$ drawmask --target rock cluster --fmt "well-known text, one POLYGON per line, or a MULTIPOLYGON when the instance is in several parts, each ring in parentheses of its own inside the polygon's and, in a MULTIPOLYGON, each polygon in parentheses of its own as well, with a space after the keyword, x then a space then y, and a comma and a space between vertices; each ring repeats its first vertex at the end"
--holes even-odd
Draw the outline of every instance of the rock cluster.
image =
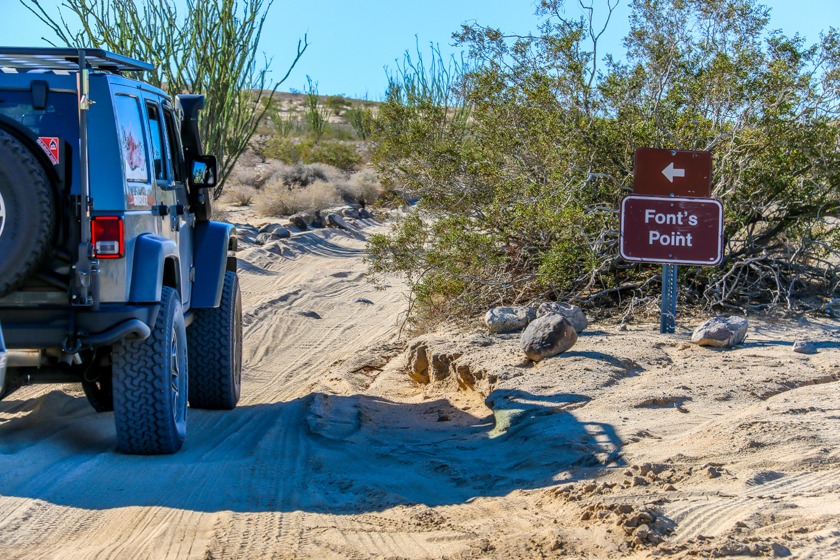
POLYGON ((537 308, 531 306, 499 307, 491 309, 485 314, 484 321, 489 331, 495 334, 523 331, 519 346, 530 360, 538 361, 564 352, 573 346, 577 340, 577 334, 587 328, 588 320, 580 307, 566 303, 551 302, 542 304, 537 308))

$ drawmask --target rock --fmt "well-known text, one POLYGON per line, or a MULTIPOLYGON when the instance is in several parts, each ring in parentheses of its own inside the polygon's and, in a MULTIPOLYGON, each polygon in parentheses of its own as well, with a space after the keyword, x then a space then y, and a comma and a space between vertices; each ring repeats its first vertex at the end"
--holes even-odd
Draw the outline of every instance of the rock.
POLYGON ((487 327, 490 332, 495 334, 522 330, 532 321, 536 318, 536 310, 532 307, 519 306, 517 307, 497 307, 490 310, 485 314, 484 320, 487 327))
POLYGON ((309 225, 312 228, 318 229, 326 227, 324 219, 321 215, 321 211, 316 211, 309 225))
POLYGON ((372 301, 368 299, 360 297, 353 299, 352 303, 368 305, 373 305, 372 301))
POLYGON ((279 240, 281 237, 272 231, 271 233, 259 233, 254 241, 255 245, 256 244, 261 246, 271 242, 279 240))
POLYGON ((296 314, 299 316, 316 319, 321 319, 321 317, 317 312, 310 310, 306 310, 304 311, 298 311, 296 314))
POLYGON ((777 543, 773 543, 770 545, 770 549, 774 557, 780 558, 785 557, 789 557, 791 554, 791 550, 785 546, 781 544, 777 543))
POLYGON ((300 213, 290 216, 289 219, 290 223, 295 227, 301 231, 305 231, 309 229, 308 224, 311 221, 309 217, 304 214, 300 213))
POLYGON ((358 218, 361 219, 369 219, 374 218, 373 214, 364 208, 363 208, 359 210, 358 214, 358 218))
POLYGON ((537 311, 537 317, 554 313, 564 316, 571 324, 577 333, 579 333, 586 329, 588 325, 588 320, 583 311, 580 307, 570 304, 558 302, 547 302, 540 305, 537 311))
POLYGON ((327 227, 335 227, 340 229, 347 230, 351 229, 344 219, 339 215, 334 213, 329 213, 326 218, 326 223, 327 227))
POLYGON ((359 210, 358 210, 354 208, 346 208, 342 210, 342 212, 343 216, 356 219, 360 217, 360 215, 359 210))
POLYGON ((272 234, 279 238, 288 238, 291 236, 291 232, 286 228, 279 224, 269 224, 262 226, 259 230, 259 234, 272 234))
POLYGON ((411 349, 409 356, 410 377, 419 383, 426 384, 430 383, 429 370, 429 363, 427 353, 427 349, 425 345, 419 345, 411 349))
POLYGON ((698 327, 693 333, 691 338, 691 342, 703 346, 711 346, 725 348, 734 346, 743 342, 746 336, 748 325, 747 320, 741 317, 733 316, 729 317, 716 317, 709 320, 698 327))
POLYGON ((236 230, 238 242, 255 243, 257 232, 256 228, 248 226, 237 226, 236 230))
POLYGON ((557 355, 568 350, 576 343, 578 336, 574 329, 567 319, 559 315, 553 314, 537 318, 530 323, 523 333, 520 340, 520 347, 530 360, 537 361, 557 355))
POLYGON ((815 343, 811 341, 795 341, 793 347, 793 351, 798 353, 807 354, 813 354, 817 353, 817 348, 815 343))

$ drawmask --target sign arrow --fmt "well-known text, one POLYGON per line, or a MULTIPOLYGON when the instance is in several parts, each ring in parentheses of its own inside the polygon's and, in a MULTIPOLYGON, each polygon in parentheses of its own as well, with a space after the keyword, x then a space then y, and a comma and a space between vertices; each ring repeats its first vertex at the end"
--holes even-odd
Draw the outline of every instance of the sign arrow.
POLYGON ((685 169, 674 168, 674 164, 672 161, 662 172, 669 181, 669 182, 673 183, 673 177, 685 177, 685 169))

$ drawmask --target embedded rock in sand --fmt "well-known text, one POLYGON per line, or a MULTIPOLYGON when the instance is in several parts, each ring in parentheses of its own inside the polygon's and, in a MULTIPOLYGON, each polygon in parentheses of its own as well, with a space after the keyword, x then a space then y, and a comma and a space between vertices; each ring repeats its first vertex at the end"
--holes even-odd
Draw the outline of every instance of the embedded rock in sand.
POLYGON ((817 347, 815 343, 811 341, 796 341, 793 345, 793 352, 805 354, 813 354, 817 353, 817 347))
POLYGON ((517 307, 497 307, 490 310, 485 314, 484 320, 487 327, 490 332, 496 334, 516 331, 521 330, 536 318, 536 310, 532 307, 519 306, 517 307))
POLYGON ((550 314, 538 318, 531 322, 523 333, 520 342, 520 347, 531 360, 536 361, 559 354, 568 350, 577 342, 578 337, 576 332, 569 321, 561 315, 555 314, 550 314))
POLYGON ((289 221, 293 226, 302 231, 307 231, 309 228, 308 224, 311 220, 311 217, 301 213, 295 214, 289 217, 289 221))
POLYGON ((539 317, 551 314, 556 314, 564 316, 571 324, 577 333, 579 333, 586 329, 588 325, 588 319, 581 308, 571 304, 559 302, 547 302, 540 305, 537 311, 537 317, 539 317))
POLYGON ((328 227, 335 227, 341 229, 347 230, 351 229, 345 220, 339 215, 334 213, 327 214, 326 223, 328 227))
POLYGON ((741 317, 733 316, 729 317, 715 317, 707 321, 698 327, 693 333, 691 338, 691 342, 703 346, 711 346, 725 348, 734 346, 743 342, 746 336, 748 325, 747 320, 741 317))
POLYGON ((276 238, 288 238, 291 236, 291 232, 286 228, 279 224, 270 223, 263 226, 258 230, 260 234, 266 234, 276 236, 276 238))

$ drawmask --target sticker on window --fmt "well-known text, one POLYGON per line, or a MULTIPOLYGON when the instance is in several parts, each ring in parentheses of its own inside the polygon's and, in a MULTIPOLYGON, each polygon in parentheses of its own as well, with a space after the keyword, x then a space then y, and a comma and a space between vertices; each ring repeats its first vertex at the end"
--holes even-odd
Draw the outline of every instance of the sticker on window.
POLYGON ((132 182, 140 182, 145 183, 149 181, 146 157, 146 147, 143 132, 140 108, 136 98, 120 95, 115 97, 119 123, 119 139, 121 147, 126 180, 132 182))
POLYGON ((53 165, 57 165, 60 160, 59 141, 59 137, 38 137, 38 143, 47 155, 53 165))

